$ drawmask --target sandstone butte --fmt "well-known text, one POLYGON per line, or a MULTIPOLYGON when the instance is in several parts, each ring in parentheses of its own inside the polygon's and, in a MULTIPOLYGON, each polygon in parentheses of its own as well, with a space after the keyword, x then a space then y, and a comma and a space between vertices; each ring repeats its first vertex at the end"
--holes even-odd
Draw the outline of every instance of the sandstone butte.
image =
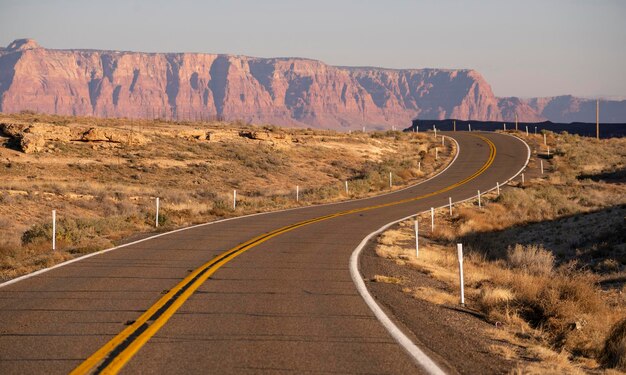
MULTIPOLYGON (((567 96, 527 99, 496 97, 487 81, 476 70, 410 69, 390 69, 367 67, 333 67, 319 61, 300 58, 260 58, 219 54, 191 53, 151 53, 87 50, 58 50, 42 48, 32 39, 18 39, 0 50, 0 112, 11 113, 27 110, 55 114, 104 117, 159 118, 189 120, 220 118, 250 122, 331 128, 341 130, 358 129, 363 126, 383 128, 408 126, 413 118, 514 121, 516 113, 520 121, 595 122, 595 101, 567 96)), ((621 122, 626 118, 626 101, 603 101, 602 122, 621 122)))

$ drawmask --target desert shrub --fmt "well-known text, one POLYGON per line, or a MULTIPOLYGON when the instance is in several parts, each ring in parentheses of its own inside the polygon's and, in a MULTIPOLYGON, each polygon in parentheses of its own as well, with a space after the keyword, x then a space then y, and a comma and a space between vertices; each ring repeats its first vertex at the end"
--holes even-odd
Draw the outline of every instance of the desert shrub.
POLYGON ((494 282, 501 288, 509 289, 515 296, 505 305, 496 303, 488 304, 484 302, 478 304, 488 316, 511 317, 520 317, 533 328, 541 329, 548 344, 554 348, 561 349, 587 357, 593 357, 602 345, 601 334, 606 331, 606 324, 613 319, 611 309, 603 300, 596 286, 596 278, 588 273, 573 273, 572 270, 562 268, 547 275, 535 275, 525 272, 517 272, 513 270, 501 270, 494 274, 494 282))
POLYGON ((197 190, 191 194, 191 197, 195 198, 199 200, 213 200, 217 198, 217 193, 213 191, 209 190, 203 190, 197 190))
POLYGON ((494 312, 499 312, 506 313, 509 308, 509 304, 515 297, 513 292, 509 288, 493 287, 481 288, 477 301, 478 308, 489 316, 493 320, 497 320, 500 314, 494 314, 494 312))
POLYGON ((24 245, 31 244, 36 242, 45 241, 50 241, 52 238, 52 226, 49 224, 36 224, 29 229, 23 233, 21 240, 24 245))
MULTIPOLYGON (((112 217, 93 219, 83 219, 63 218, 58 220, 56 237, 59 242, 63 242, 69 245, 75 245, 93 238, 123 230, 128 225, 126 218, 117 216, 112 217)), ((46 223, 44 224, 36 224, 24 232, 21 239, 23 245, 35 244, 52 240, 52 223, 46 223)))
POLYGON ((3 239, 1 240, 0 241, 0 258, 9 257, 11 257, 15 255, 19 250, 19 243, 10 239, 3 239))
POLYGON ((405 168, 396 172, 397 177, 399 177, 402 182, 407 181, 413 178, 417 175, 417 170, 415 169, 409 168, 405 168))
POLYGON ((539 204, 544 204, 550 208, 553 215, 563 215, 570 214, 576 211, 577 207, 575 203, 569 200, 563 192, 552 186, 543 186, 536 191, 536 196, 539 200, 543 200, 543 202, 539 202, 539 204))
POLYGON ((610 368, 615 368, 622 371, 626 371, 626 317, 613 326, 608 336, 607 337, 599 356, 600 363, 604 366, 610 368))
POLYGON ((532 198, 529 194, 527 190, 519 189, 506 189, 502 191, 501 195, 496 198, 495 201, 502 204, 509 209, 526 210, 530 209, 534 204, 532 198))
POLYGON ((543 248, 541 245, 525 245, 516 244, 513 248, 509 247, 507 251, 507 257, 508 263, 511 268, 518 269, 534 275, 548 275, 553 271, 555 258, 552 252, 543 248))
POLYGON ((10 204, 12 200, 10 195, 6 194, 1 194, 0 192, 0 203, 5 204, 10 204))
POLYGON ((250 145, 230 144, 222 150, 226 160, 235 160, 247 168, 254 170, 261 170, 267 172, 276 170, 286 165, 287 159, 283 153, 268 146, 264 145, 250 145))
POLYGON ((219 217, 224 216, 226 216, 232 209, 232 203, 225 201, 227 200, 220 199, 216 199, 213 203, 213 207, 211 211, 212 214, 219 217))

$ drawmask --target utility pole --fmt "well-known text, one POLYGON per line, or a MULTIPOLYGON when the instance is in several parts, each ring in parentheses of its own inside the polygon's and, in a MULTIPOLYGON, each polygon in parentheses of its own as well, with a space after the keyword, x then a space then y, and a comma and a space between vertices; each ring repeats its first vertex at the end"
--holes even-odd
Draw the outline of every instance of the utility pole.
POLYGON ((596 103, 596 138, 599 140, 599 103, 599 98, 596 103))

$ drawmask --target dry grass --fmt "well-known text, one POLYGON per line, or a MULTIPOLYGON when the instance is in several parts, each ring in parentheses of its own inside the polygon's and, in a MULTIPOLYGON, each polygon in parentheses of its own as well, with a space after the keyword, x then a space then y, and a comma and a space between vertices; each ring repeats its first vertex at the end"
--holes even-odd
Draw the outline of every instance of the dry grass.
POLYGON ((406 288, 402 291, 409 294, 416 298, 427 301, 434 304, 441 305, 451 305, 455 304, 459 302, 459 298, 445 291, 439 289, 427 287, 418 287, 413 289, 409 288, 406 288))
POLYGON ((512 359, 516 358, 517 354, 512 348, 508 346, 498 345, 490 345, 489 350, 490 348, 490 351, 497 354, 502 357, 506 359, 512 359))
POLYGON ((540 245, 530 245, 524 246, 517 243, 513 248, 509 247, 507 254, 507 260, 510 267, 517 270, 535 275, 548 275, 553 272, 555 258, 551 251, 546 250, 540 245))
POLYGON ((544 346, 535 345, 527 348, 526 349, 525 353, 527 353, 531 362, 518 367, 512 371, 512 374, 527 375, 555 375, 566 374, 577 375, 586 373, 581 368, 571 363, 568 353, 564 352, 556 352, 544 346))
POLYGON ((380 275, 374 275, 372 281, 379 283, 394 284, 402 284, 402 279, 400 278, 388 276, 380 275))
POLYGON ((198 123, 116 119, 79 118, 33 114, 0 116, 10 121, 43 122, 55 125, 106 127, 144 136, 150 143, 141 145, 48 141, 43 153, 24 154, 11 148, 12 142, 0 134, 0 267, 0 279, 9 279, 81 254, 109 247, 136 233, 154 231, 155 197, 160 197, 159 231, 232 216, 369 196, 388 190, 388 173, 393 172, 394 190, 427 177, 447 164, 454 152, 452 144, 444 150, 427 135, 397 132, 359 133, 347 134, 330 131, 303 129, 286 129, 237 123, 198 123), (59 252, 49 251, 51 235, 50 221, 52 209, 57 209, 59 252), (212 133, 211 141, 180 136, 195 131, 212 133), (240 132, 260 132, 268 135, 269 139, 252 139, 240 136, 240 132), (232 190, 237 189, 238 200, 236 210, 232 209, 232 190), (434 146, 440 147, 439 160, 434 160, 434 146), (299 201, 294 200, 296 184, 300 187, 299 201), (349 180, 349 194, 344 193, 344 183, 349 180), (421 160, 423 170, 416 168, 421 160))
MULTIPOLYGON (((493 192, 484 197, 485 207, 480 211, 472 201, 454 208, 454 215, 437 212, 435 233, 427 233, 420 241, 419 260, 413 254, 412 223, 407 222, 384 233, 377 250, 378 254, 395 260, 401 253, 411 256, 406 265, 441 282, 444 287, 437 289, 406 285, 412 295, 419 291, 424 299, 440 305, 438 293, 458 295, 458 279, 455 243, 462 242, 465 248, 466 302, 468 306, 482 312, 487 320, 503 328, 495 331, 501 340, 519 348, 513 351, 494 346, 493 351, 509 359, 516 359, 520 362, 514 373, 524 374, 604 372, 623 371, 626 360, 626 323, 622 320, 626 313, 626 183, 622 173, 626 168, 626 139, 598 140, 563 134, 549 134, 549 144, 556 153, 552 159, 543 160, 547 175, 541 176, 536 169, 543 146, 539 137, 528 137, 532 149, 539 150, 531 160, 532 169, 526 171, 527 180, 524 186, 515 181, 498 196, 493 192)), ((428 215, 420 219, 425 223, 431 221, 428 215)))
POLYGON ((607 338, 600 354, 600 361, 604 366, 617 369, 622 371, 626 371, 626 317, 614 325, 607 338))

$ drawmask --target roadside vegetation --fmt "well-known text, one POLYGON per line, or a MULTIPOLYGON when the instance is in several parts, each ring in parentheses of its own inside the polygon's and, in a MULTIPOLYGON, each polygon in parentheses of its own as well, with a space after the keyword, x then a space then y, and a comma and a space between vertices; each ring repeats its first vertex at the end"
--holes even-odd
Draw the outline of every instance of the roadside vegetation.
POLYGON ((239 215, 365 197, 389 190, 389 172, 393 177, 393 189, 411 184, 440 170, 449 162, 455 151, 451 141, 444 148, 429 135, 397 132, 346 133, 308 129, 283 129, 268 125, 257 126, 238 122, 193 123, 119 119, 80 118, 25 113, 18 115, 0 115, 0 280, 6 280, 84 254, 107 248, 152 233, 239 215), (52 228, 51 210, 57 213, 57 251, 51 251, 52 228), (155 228, 155 197, 160 197, 159 228, 155 228), (237 190, 237 207, 233 209, 233 190, 237 190), (296 202, 296 185, 300 192, 296 202), (439 152, 435 161, 435 146, 439 152), (31 153, 20 152, 21 147, 31 153))
POLYGON ((429 286, 402 284, 406 297, 417 298, 441 305, 459 306, 458 268, 456 243, 464 243, 465 257, 466 310, 479 314, 494 326, 488 336, 502 343, 491 348, 494 352, 519 363, 513 373, 586 373, 626 371, 626 173, 626 138, 599 140, 564 134, 548 133, 546 146, 541 135, 523 136, 534 151, 523 184, 518 178, 498 196, 494 191, 483 197, 483 208, 479 209, 474 201, 455 206, 451 217, 445 209, 437 213, 434 233, 430 229, 430 215, 421 217, 422 238, 419 259, 414 256, 413 221, 405 222, 381 235, 376 251, 379 255, 439 281, 429 286), (540 162, 544 162, 545 174, 540 173, 540 162))

